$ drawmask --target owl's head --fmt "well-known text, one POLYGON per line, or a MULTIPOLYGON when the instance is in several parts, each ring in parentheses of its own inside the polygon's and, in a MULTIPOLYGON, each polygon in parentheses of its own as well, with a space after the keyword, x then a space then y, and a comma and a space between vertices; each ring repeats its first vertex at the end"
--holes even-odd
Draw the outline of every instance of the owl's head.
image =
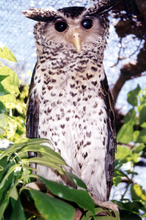
POLYGON ((105 41, 108 34, 108 27, 107 10, 103 7, 96 6, 96 9, 91 8, 77 7, 69 7, 56 10, 40 9, 30 9, 30 11, 24 11, 23 14, 27 17, 35 20, 39 22, 35 26, 34 32, 37 44, 40 45, 45 45, 45 46, 51 42, 62 45, 66 45, 67 48, 74 48, 79 53, 85 45, 93 44, 99 41, 105 44, 105 41))

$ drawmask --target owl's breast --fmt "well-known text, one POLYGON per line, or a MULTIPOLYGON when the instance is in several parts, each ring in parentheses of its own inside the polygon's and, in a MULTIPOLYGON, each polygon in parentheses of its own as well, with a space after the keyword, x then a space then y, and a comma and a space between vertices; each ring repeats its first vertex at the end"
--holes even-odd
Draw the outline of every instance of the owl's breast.
MULTIPOLYGON (((51 139, 54 144, 53 150, 59 152, 66 162, 75 172, 80 178, 86 182, 86 172, 90 173, 91 177, 91 182, 88 183, 91 189, 94 184, 95 177, 92 181, 92 176, 102 176, 102 183, 100 179, 98 185, 103 184, 106 185, 105 168, 105 159, 107 150, 108 140, 107 113, 100 84, 100 81, 104 76, 101 68, 98 72, 91 63, 84 72, 78 70, 80 66, 76 67, 76 71, 61 72, 60 74, 47 74, 44 70, 43 76, 38 74, 36 80, 36 85, 32 91, 37 91, 39 102, 39 122, 38 131, 39 137, 51 139), (92 67, 92 72, 88 69, 92 67), (101 167, 98 169, 95 167, 101 167)), ((103 192, 104 198, 105 198, 107 192, 103 192)))

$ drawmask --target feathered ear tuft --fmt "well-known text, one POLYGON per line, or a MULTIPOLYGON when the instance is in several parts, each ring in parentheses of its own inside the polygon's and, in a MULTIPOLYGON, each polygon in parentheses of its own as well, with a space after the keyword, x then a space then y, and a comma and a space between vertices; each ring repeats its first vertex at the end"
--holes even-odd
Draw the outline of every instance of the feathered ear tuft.
POLYGON ((36 21, 48 22, 54 20, 54 17, 58 16, 56 15, 56 11, 55 9, 51 7, 51 8, 46 9, 36 8, 30 8, 29 10, 23 11, 21 12, 23 13, 25 17, 32 19, 36 21))

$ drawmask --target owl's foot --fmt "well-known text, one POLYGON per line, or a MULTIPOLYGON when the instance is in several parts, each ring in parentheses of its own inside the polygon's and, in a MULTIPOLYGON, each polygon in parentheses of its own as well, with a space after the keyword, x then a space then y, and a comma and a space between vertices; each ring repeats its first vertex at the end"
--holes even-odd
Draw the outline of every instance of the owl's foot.
POLYGON ((47 192, 47 188, 45 184, 41 181, 34 181, 36 182, 32 182, 25 185, 25 186, 33 189, 38 191, 47 192))
POLYGON ((95 204, 101 206, 101 207, 105 207, 105 208, 113 210, 119 212, 119 208, 118 205, 109 201, 105 201, 103 202, 93 197, 92 194, 90 194, 95 204))

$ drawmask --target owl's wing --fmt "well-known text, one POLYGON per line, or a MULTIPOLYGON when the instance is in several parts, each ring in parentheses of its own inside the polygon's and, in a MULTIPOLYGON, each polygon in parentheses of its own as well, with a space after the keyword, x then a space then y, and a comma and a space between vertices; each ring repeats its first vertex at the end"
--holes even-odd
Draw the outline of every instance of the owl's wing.
POLYGON ((105 102, 105 104, 107 107, 106 112, 107 110, 108 122, 108 143, 106 156, 105 161, 106 178, 107 186, 107 201, 109 198, 110 192, 112 185, 112 181, 114 169, 115 154, 116 148, 116 135, 115 120, 115 116, 113 102, 112 98, 108 85, 106 76, 105 74, 105 79, 101 82, 102 96, 105 102))
POLYGON ((28 104, 27 110, 26 125, 26 136, 29 138, 38 138, 38 132, 39 116, 39 101, 36 93, 34 91, 32 94, 32 91, 35 85, 34 82, 34 78, 36 70, 36 65, 38 64, 36 64, 34 69, 32 77, 29 91, 28 104))

